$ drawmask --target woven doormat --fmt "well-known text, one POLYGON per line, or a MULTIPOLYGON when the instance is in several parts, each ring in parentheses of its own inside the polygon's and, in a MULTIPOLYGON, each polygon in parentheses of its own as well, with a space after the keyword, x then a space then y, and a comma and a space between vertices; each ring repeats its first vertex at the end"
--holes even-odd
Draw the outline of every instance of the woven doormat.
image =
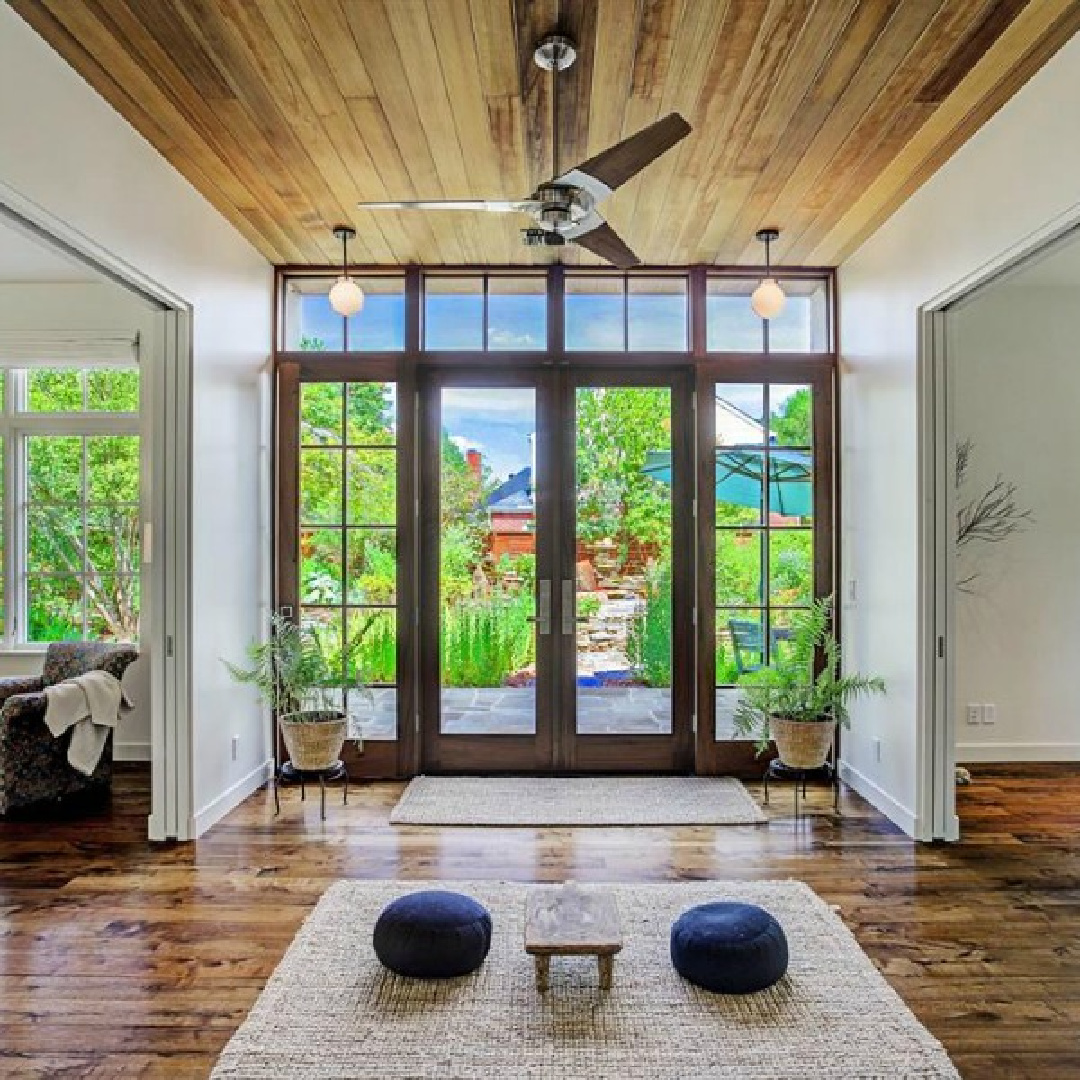
POLYGON ((542 995, 536 991, 532 958, 522 951, 525 899, 532 886, 488 882, 442 884, 342 882, 330 888, 303 926, 248 1017, 223 1053, 212 1076, 217 1080, 395 1080, 477 1078, 528 1080, 677 1080, 720 1077, 729 1080, 838 1080, 959 1078, 942 1047, 915 1018, 831 909, 804 884, 796 882, 713 882, 609 887, 620 912, 625 947, 615 960, 613 989, 600 992, 594 958, 557 957, 552 961, 550 990, 542 995), (790 943, 789 973, 771 989, 750 995, 714 995, 694 987, 675 972, 669 959, 669 931, 673 920, 689 907, 718 899, 757 903, 778 918, 790 943), (423 981, 398 977, 382 967, 372 949, 372 928, 381 909, 394 898, 422 887, 450 888, 473 895, 492 912, 494 931, 491 952, 478 972, 460 979, 423 981))
POLYGON ((418 777, 411 782, 390 815, 391 824, 409 825, 524 826, 723 825, 757 824, 768 819, 741 782, 732 778, 694 777, 610 777, 558 778, 418 777))

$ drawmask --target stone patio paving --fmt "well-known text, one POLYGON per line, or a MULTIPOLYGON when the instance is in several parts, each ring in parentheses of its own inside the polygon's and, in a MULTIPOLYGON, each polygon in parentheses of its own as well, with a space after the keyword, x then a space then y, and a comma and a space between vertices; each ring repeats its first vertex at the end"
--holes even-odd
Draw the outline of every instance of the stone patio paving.
MULTIPOLYGON (((639 687, 607 687, 603 688, 578 688, 578 730, 580 734, 666 735, 671 733, 671 690, 639 687)), ((471 735, 533 734, 535 721, 535 690, 531 688, 449 689, 443 691, 443 734, 471 735)), ((352 700, 350 710, 366 740, 393 740, 396 729, 396 689, 373 690, 374 710, 370 712, 361 701, 352 700)), ((720 690, 717 695, 717 740, 732 739, 731 721, 737 695, 732 691, 720 690)))

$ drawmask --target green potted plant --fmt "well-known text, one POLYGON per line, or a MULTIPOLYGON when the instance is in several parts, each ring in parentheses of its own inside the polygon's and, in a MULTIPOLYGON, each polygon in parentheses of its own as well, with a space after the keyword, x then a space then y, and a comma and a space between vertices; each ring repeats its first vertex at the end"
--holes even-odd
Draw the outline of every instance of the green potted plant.
POLYGON ((360 642, 356 639, 337 662, 327 652, 315 631, 275 613, 271 615, 271 633, 267 641, 250 643, 247 650, 248 667, 241 667, 225 661, 230 674, 238 682, 254 686, 262 699, 275 712, 291 763, 299 771, 329 770, 338 760, 348 733, 348 695, 351 688, 367 691, 358 681, 352 688, 343 685, 342 674, 349 670, 360 642))
POLYGON ((732 721, 737 736, 756 740, 759 753, 767 750, 770 740, 775 743, 781 763, 794 769, 812 769, 824 766, 838 725, 849 727, 848 704, 860 695, 886 692, 882 678, 840 673, 840 647, 831 629, 832 598, 819 599, 793 619, 790 636, 768 666, 741 676, 737 683, 742 693, 732 721))

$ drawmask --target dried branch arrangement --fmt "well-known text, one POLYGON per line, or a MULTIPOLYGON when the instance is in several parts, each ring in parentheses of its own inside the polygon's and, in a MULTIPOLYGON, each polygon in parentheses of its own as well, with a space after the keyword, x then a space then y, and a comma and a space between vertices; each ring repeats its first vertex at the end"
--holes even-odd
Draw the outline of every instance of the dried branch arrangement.
MULTIPOLYGON (((967 500, 959 500, 956 512, 956 548, 959 555, 972 543, 997 544, 1033 525, 1035 520, 1031 509, 1020 506, 1016 484, 999 474, 993 483, 983 492, 967 500)), ((955 483, 958 495, 962 490, 974 450, 973 442, 969 439, 958 442, 956 449, 955 483)), ((961 591, 971 592, 973 583, 980 576, 976 572, 958 580, 957 585, 961 591)))

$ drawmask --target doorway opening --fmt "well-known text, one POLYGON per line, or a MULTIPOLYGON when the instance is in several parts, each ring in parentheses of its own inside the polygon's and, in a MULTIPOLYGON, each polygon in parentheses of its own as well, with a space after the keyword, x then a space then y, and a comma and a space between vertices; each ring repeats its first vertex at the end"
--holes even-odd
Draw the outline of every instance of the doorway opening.
POLYGON ((927 714, 931 721, 930 767, 923 777, 932 802, 934 838, 959 839, 966 806, 982 805, 1031 777, 1076 777, 1080 752, 1072 720, 1071 658, 1076 648, 1073 613, 1080 598, 1068 569, 1080 503, 1060 466, 1074 457, 1072 416, 1076 298, 1080 295, 1080 234, 1073 228, 1040 241, 928 316, 927 384, 935 495, 930 525, 935 557, 927 562, 936 586, 929 607, 937 656, 927 668, 934 676, 927 714))
POLYGON ((3 281, 12 293, 0 335, 4 516, 10 539, 5 545, 2 632, 9 674, 41 674, 45 648, 52 642, 87 640, 138 644, 139 656, 125 672, 124 685, 135 706, 106 751, 118 762, 146 762, 149 768, 148 833, 150 840, 189 839, 192 834, 188 634, 188 576, 190 310, 182 302, 27 201, 10 189, 0 190, 0 222, 6 256, 17 259, 20 251, 36 262, 29 280, 20 282, 17 267, 4 263, 3 281))

